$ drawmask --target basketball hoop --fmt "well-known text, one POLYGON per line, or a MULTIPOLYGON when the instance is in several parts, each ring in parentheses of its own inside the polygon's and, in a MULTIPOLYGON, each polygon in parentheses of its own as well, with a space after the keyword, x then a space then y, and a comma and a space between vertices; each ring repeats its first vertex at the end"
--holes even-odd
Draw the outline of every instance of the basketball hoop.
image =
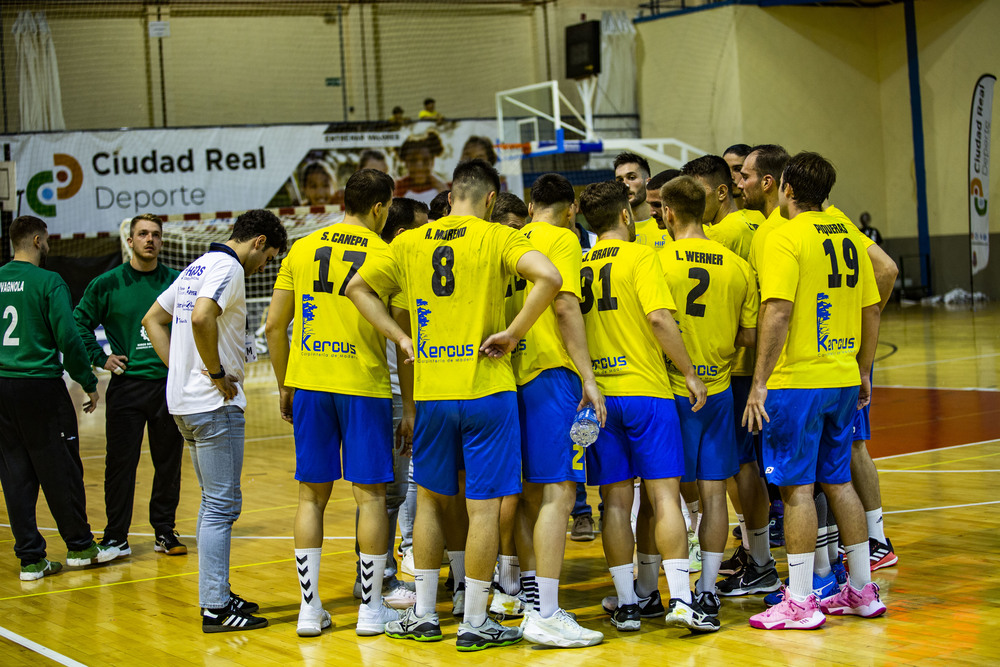
POLYGON ((530 151, 531 146, 530 143, 501 143, 496 145, 496 151, 499 159, 498 164, 498 169, 501 174, 507 176, 521 175, 521 161, 530 151))

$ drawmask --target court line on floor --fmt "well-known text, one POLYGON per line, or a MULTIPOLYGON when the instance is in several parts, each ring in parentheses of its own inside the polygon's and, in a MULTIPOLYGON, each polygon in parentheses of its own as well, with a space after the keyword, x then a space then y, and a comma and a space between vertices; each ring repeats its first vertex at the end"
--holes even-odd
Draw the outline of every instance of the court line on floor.
POLYGON ((876 457, 873 459, 878 461, 920 454, 924 454, 930 452, 937 452, 977 445, 991 444, 1000 442, 1000 439, 991 439, 987 440, 949 446, 903 453, 899 454, 876 457))
POLYGON ((0 636, 4 637, 11 641, 24 647, 57 663, 71 667, 85 667, 87 666, 64 655, 13 632, 4 627, 0 626, 0 636))
POLYGON ((909 469, 886 469, 878 470, 879 474, 886 473, 993 473, 1000 472, 1000 469, 974 469, 952 470, 922 470, 907 468, 909 469))
POLYGON ((879 366, 878 371, 890 370, 913 367, 920 366, 934 365, 944 363, 950 363, 956 361, 975 360, 1000 356, 1000 352, 992 353, 954 358, 943 359, 887 366, 879 366))
POLYGON ((899 385, 889 384, 875 384, 873 389, 877 390, 881 388, 930 390, 949 391, 961 391, 972 392, 976 391, 987 392, 1000 392, 1000 388, 990 387, 945 387, 939 386, 935 387, 927 386, 899 385))
POLYGON ((907 471, 916 470, 923 468, 928 468, 932 466, 979 459, 1000 456, 1000 452, 995 452, 993 453, 985 454, 977 456, 968 457, 957 459, 952 459, 907 467, 908 468, 898 469, 907 471))
POLYGON ((1000 500, 995 500, 976 503, 961 504, 957 505, 932 507, 928 508, 919 508, 900 510, 885 511, 883 514, 891 514, 910 513, 961 508, 983 506, 987 505, 1000 504, 1000 500))

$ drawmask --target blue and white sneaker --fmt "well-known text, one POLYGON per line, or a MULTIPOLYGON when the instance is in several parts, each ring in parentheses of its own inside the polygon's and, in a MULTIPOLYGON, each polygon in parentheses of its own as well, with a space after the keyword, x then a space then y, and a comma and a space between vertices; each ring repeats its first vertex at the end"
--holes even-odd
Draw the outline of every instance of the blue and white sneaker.
MULTIPOLYGON (((832 572, 825 577, 820 577, 814 573, 813 576, 813 592, 817 599, 821 600, 836 594, 840 591, 840 587, 837 581, 835 574, 832 572)), ((783 592, 786 588, 782 588, 765 596, 764 601, 767 607, 775 606, 783 601, 783 592)), ((785 579, 785 585, 788 586, 788 579, 785 579)))

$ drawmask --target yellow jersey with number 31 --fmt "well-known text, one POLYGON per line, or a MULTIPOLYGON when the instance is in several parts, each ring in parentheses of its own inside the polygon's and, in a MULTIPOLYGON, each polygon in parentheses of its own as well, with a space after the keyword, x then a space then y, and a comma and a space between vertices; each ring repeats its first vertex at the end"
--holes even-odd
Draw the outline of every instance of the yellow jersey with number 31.
MULTIPOLYGON (((576 372, 576 368, 568 354, 559 328, 554 305, 550 305, 539 317, 511 355, 516 383, 520 386, 528 383, 544 370, 563 367, 576 372)), ((567 292, 581 300, 580 275, 583 254, 579 241, 573 231, 544 222, 531 222, 520 230, 535 249, 545 254, 558 270, 562 279, 561 292, 567 292)), ((511 319, 522 307, 532 287, 532 283, 518 278, 512 281, 513 299, 511 319)))
POLYGON ((793 302, 788 334, 774 370, 766 384, 769 389, 798 388, 835 388, 860 385, 860 377, 856 357, 861 347, 861 309, 880 302, 871 262, 863 247, 852 238, 847 222, 822 212, 804 212, 772 231, 767 238, 762 261, 767 267, 761 277, 761 300, 780 299, 793 302))
POLYGON ((664 356, 646 316, 655 310, 676 308, 655 251, 644 245, 615 240, 601 240, 585 255, 581 271, 582 305, 593 371, 602 393, 609 396, 640 396, 672 399, 664 356))
POLYGON ((388 256, 388 246, 375 232, 361 226, 338 223, 317 231, 295 242, 279 268, 274 289, 294 292, 294 319, 285 384, 296 388, 371 397, 391 397, 390 380, 386 360, 385 339, 358 311, 345 293, 347 284, 363 263, 388 256))
POLYGON ((447 216, 395 237, 386 256, 365 263, 357 272, 384 298, 402 290, 410 316, 411 334, 415 352, 414 383, 414 400, 467 400, 516 389, 509 354, 497 360, 479 354, 479 348, 487 337, 506 328, 504 299, 508 284, 521 257, 534 248, 518 230, 470 216, 447 216))
MULTIPOLYGON (((727 248, 710 239, 686 238, 677 241, 658 255, 674 301, 678 306, 675 315, 685 346, 697 373, 705 384, 709 395, 720 393, 730 387, 730 376, 736 353, 735 340, 739 327, 756 328, 758 305, 757 290, 752 280, 748 263, 727 248)), ((673 393, 683 395, 688 394, 684 376, 672 366, 667 366, 673 393)))

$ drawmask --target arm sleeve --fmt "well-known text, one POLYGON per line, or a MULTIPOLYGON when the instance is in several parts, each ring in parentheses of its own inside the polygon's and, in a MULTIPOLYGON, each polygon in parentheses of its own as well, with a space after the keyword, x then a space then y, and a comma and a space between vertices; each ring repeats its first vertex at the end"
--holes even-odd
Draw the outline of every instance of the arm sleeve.
POLYGON ((73 312, 79 334, 85 346, 90 363, 97 367, 103 367, 108 360, 108 356, 98 342, 94 330, 103 322, 104 316, 103 309, 98 297, 97 278, 88 285, 80 302, 73 312))
POLYGON ((274 289, 276 289, 295 292, 294 282, 292 274, 291 266, 294 261, 295 254, 295 245, 292 249, 282 261, 275 280, 274 289))
POLYGON ((647 315, 653 311, 666 308, 672 311, 677 310, 676 305, 667 284, 660 261, 654 251, 648 247, 642 247, 634 262, 633 277, 636 293, 642 308, 643 313, 647 315))
POLYGON ((798 258, 794 242, 783 230, 777 230, 767 236, 763 251, 762 261, 767 267, 767 272, 763 274, 761 286, 761 300, 765 301, 772 298, 782 299, 794 302, 799 279, 799 267, 798 258))
POLYGON ((528 252, 534 249, 533 245, 520 231, 501 225, 494 225, 496 233, 500 234, 500 244, 502 256, 502 261, 507 271, 510 275, 517 275, 516 266, 521 257, 528 252))
POLYGON ((863 249, 858 252, 860 265, 862 294, 862 307, 865 307, 880 303, 881 299, 876 281, 872 264, 867 252, 863 249))
POLYGON ((582 293, 580 277, 580 273, 582 266, 582 252, 579 242, 573 233, 569 232, 560 236, 551 248, 549 258, 556 267, 562 278, 562 286, 559 291, 571 293, 578 299, 582 301, 582 293))
POLYGON ((401 292, 402 284, 399 275, 395 254, 401 245, 402 237, 395 240, 385 252, 369 252, 366 260, 358 270, 358 273, 373 290, 383 299, 401 292))
POLYGON ((176 298, 177 282, 180 278, 180 275, 157 297, 156 301, 164 310, 172 315, 174 313, 174 309, 176 298))
POLYGON ((219 262, 211 266, 206 274, 200 287, 196 298, 208 298, 216 302, 221 310, 225 310, 235 290, 231 289, 236 282, 236 272, 243 269, 236 261, 232 262, 219 262))
POLYGON ((97 379, 91 369, 91 365, 86 348, 78 330, 73 314, 72 305, 69 288, 61 278, 48 294, 48 316, 58 348, 63 354, 63 363, 71 378, 79 384, 89 393, 96 391, 97 379))

